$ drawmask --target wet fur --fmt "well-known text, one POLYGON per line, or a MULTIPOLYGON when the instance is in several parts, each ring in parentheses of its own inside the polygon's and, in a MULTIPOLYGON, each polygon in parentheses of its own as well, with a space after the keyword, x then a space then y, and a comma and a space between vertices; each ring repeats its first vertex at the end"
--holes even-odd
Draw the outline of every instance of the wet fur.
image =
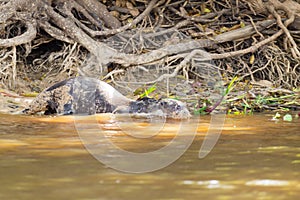
POLYGON ((57 114, 61 115, 72 114, 84 114, 107 113, 128 113, 135 114, 144 113, 163 116, 163 117, 179 119, 191 117, 184 103, 173 99, 165 99, 157 100, 152 98, 146 97, 138 99, 135 101, 125 97, 114 88, 106 83, 96 79, 85 77, 75 77, 55 84, 44 91, 36 98, 24 112, 28 114, 34 114, 40 112, 44 112, 44 114, 57 114))

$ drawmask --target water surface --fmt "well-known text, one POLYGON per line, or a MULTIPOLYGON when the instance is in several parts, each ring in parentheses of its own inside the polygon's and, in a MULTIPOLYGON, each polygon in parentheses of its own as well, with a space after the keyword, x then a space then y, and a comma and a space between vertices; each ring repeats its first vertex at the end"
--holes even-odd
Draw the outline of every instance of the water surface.
MULTIPOLYGON (((222 134, 213 150, 203 159, 198 159, 198 153, 210 121, 209 117, 201 117, 199 124, 196 118, 189 121, 191 127, 197 127, 197 135, 193 143, 183 156, 171 165, 155 172, 140 174, 131 174, 119 172, 105 166, 88 153, 78 136, 71 116, 54 118, 23 116, 0 115, 0 199, 85 199, 89 200, 100 199, 218 199, 299 199, 300 192, 300 120, 296 118, 293 122, 271 121, 271 115, 239 116, 227 116, 222 134)), ((105 131, 108 138, 121 148, 134 152, 148 152, 163 147, 171 141, 178 129, 178 121, 167 121, 158 136, 147 138, 136 138, 128 137, 116 123, 107 116, 99 116, 99 126, 105 131)), ((122 123, 127 131, 140 132, 143 128, 148 130, 144 134, 151 134, 150 128, 160 128, 159 124, 139 120, 134 126, 123 119, 122 123)))

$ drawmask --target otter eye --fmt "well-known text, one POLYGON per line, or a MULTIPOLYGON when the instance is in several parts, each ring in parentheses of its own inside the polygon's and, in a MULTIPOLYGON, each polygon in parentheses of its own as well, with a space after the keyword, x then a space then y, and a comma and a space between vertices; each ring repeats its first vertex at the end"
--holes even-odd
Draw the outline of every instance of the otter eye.
POLYGON ((180 110, 181 108, 181 106, 180 105, 176 105, 175 109, 176 107, 176 110, 180 110))

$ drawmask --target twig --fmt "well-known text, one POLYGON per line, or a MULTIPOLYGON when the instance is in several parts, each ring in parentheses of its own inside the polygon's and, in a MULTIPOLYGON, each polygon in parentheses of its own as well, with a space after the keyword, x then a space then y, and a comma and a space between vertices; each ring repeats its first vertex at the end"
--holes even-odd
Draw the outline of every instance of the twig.
POLYGON ((122 73, 126 72, 122 69, 118 69, 120 70, 114 70, 105 75, 102 79, 103 80, 110 78, 114 79, 113 78, 113 75, 122 73))
MULTIPOLYGON (((195 49, 197 50, 194 50, 185 57, 184 60, 181 61, 180 64, 176 65, 176 66, 174 70, 171 74, 164 74, 160 76, 156 79, 152 81, 144 82, 144 84, 153 84, 157 82, 159 82, 163 80, 168 78, 172 78, 175 77, 182 68, 186 67, 193 57, 198 54, 203 55, 201 56, 208 58, 210 54, 203 50, 195 49)), ((129 82, 127 83, 136 84, 140 84, 140 82, 129 82)))
POLYGON ((17 68, 16 70, 17 60, 17 53, 16 46, 13 46, 12 51, 13 52, 12 59, 12 76, 13 84, 12 82, 13 87, 15 86, 17 74, 17 68))

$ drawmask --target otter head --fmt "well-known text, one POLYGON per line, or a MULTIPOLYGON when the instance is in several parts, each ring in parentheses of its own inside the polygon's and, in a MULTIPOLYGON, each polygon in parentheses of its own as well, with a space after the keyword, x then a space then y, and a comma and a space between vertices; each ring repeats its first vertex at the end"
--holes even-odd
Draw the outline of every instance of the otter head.
POLYGON ((191 116, 189 112, 184 103, 177 100, 171 99, 164 99, 158 100, 151 98, 147 97, 143 97, 129 103, 129 106, 125 106, 119 107, 113 112, 116 113, 121 113, 142 114, 147 114, 151 116, 157 116, 176 119, 186 119, 190 117, 191 116))
POLYGON ((135 101, 130 103, 129 113, 152 113, 159 109, 159 106, 158 101, 152 98, 146 97, 142 97, 144 98, 140 98, 135 101))
POLYGON ((167 118, 180 119, 186 119, 190 117, 192 117, 191 116, 186 106, 186 104, 180 101, 173 99, 162 99, 158 101, 160 108, 165 114, 167 118))

